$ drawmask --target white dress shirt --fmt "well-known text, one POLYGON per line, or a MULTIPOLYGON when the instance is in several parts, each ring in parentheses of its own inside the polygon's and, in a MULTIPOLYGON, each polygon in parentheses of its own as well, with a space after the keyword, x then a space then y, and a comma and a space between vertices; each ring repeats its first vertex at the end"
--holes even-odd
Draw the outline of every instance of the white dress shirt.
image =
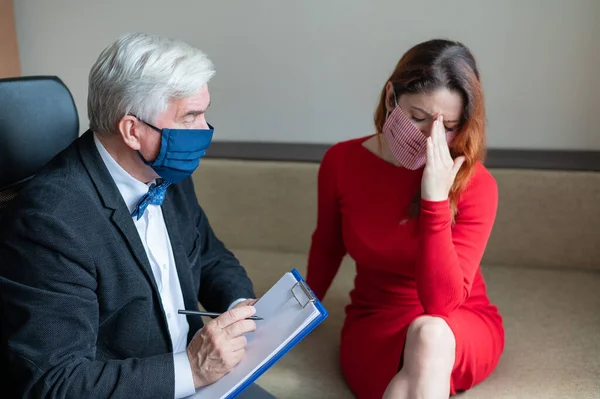
MULTIPOLYGON (((178 309, 185 309, 181 287, 179 281, 171 244, 160 206, 150 204, 140 219, 132 218, 139 234, 147 255, 160 296, 167 321, 173 347, 173 353, 175 376, 175 390, 174 395, 176 399, 195 394, 192 370, 186 352, 189 327, 186 317, 177 313, 178 309)), ((119 190, 130 213, 134 210, 138 202, 148 191, 150 184, 146 184, 134 178, 117 163, 94 134, 94 140, 97 148, 107 168, 119 190)), ((230 305, 230 309, 246 298, 240 298, 230 305)))

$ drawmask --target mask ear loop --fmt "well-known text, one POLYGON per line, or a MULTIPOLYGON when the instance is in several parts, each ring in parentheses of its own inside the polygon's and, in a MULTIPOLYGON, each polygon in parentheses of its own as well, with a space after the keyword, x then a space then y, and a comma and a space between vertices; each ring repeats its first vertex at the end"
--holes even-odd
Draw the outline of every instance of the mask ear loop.
MULTIPOLYGON (((134 114, 129 113, 129 115, 134 117, 135 118, 140 122, 151 128, 161 134, 161 139, 162 141, 163 130, 141 119, 134 114)), ((137 151, 136 151, 138 155, 141 159, 146 165, 150 165, 153 163, 146 160, 139 150, 137 151)))

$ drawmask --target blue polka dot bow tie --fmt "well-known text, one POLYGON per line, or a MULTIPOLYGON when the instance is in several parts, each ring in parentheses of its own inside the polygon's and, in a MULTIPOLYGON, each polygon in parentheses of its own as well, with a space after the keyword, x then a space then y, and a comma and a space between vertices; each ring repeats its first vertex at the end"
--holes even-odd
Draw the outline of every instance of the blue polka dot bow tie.
POLYGON ((148 191, 138 202, 135 209, 131 214, 132 217, 137 217, 137 221, 141 218, 149 204, 161 206, 163 202, 166 194, 167 187, 172 183, 166 181, 162 179, 157 179, 156 183, 151 184, 148 191))

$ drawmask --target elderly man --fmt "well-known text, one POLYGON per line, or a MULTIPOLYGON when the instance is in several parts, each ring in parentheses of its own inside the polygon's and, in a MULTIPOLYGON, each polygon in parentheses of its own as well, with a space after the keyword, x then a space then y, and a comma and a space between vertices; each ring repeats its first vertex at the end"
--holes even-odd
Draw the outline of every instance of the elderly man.
MULTIPOLYGON (((19 397, 116 398, 179 398, 194 394, 197 388, 213 383, 229 372, 245 356, 246 334, 256 328, 255 322, 247 318, 254 314, 255 297, 251 281, 240 263, 215 235, 196 198, 191 176, 212 139, 213 129, 204 116, 211 101, 207 85, 214 73, 213 65, 203 52, 181 42, 146 34, 125 35, 102 52, 90 73, 88 100, 90 129, 47 165, 21 193, 6 212, 0 227, 0 290, 2 298, 2 343, 10 379, 19 397), (207 310, 225 313, 203 326, 200 317, 178 315, 178 309, 197 309, 198 300, 207 310)), ((255 385, 244 392, 245 397, 262 398, 273 397, 255 385)))

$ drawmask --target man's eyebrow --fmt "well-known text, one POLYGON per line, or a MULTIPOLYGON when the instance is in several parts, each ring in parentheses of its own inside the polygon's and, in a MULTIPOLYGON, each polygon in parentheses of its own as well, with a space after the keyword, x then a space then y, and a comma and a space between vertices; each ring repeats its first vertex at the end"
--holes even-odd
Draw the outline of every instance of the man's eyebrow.
POLYGON ((182 115, 182 118, 184 118, 188 116, 196 116, 204 114, 210 105, 211 105, 210 102, 209 103, 205 109, 201 109, 191 110, 187 111, 186 113, 182 115))
MULTIPOLYGON (((434 117, 433 116, 424 110, 418 107, 412 106, 410 107, 421 112, 428 116, 430 118, 434 117)), ((456 123, 460 122, 460 120, 444 120, 445 123, 456 123)))
POLYGON ((182 116, 185 117, 190 116, 194 116, 201 115, 205 113, 205 110, 189 110, 182 116))

